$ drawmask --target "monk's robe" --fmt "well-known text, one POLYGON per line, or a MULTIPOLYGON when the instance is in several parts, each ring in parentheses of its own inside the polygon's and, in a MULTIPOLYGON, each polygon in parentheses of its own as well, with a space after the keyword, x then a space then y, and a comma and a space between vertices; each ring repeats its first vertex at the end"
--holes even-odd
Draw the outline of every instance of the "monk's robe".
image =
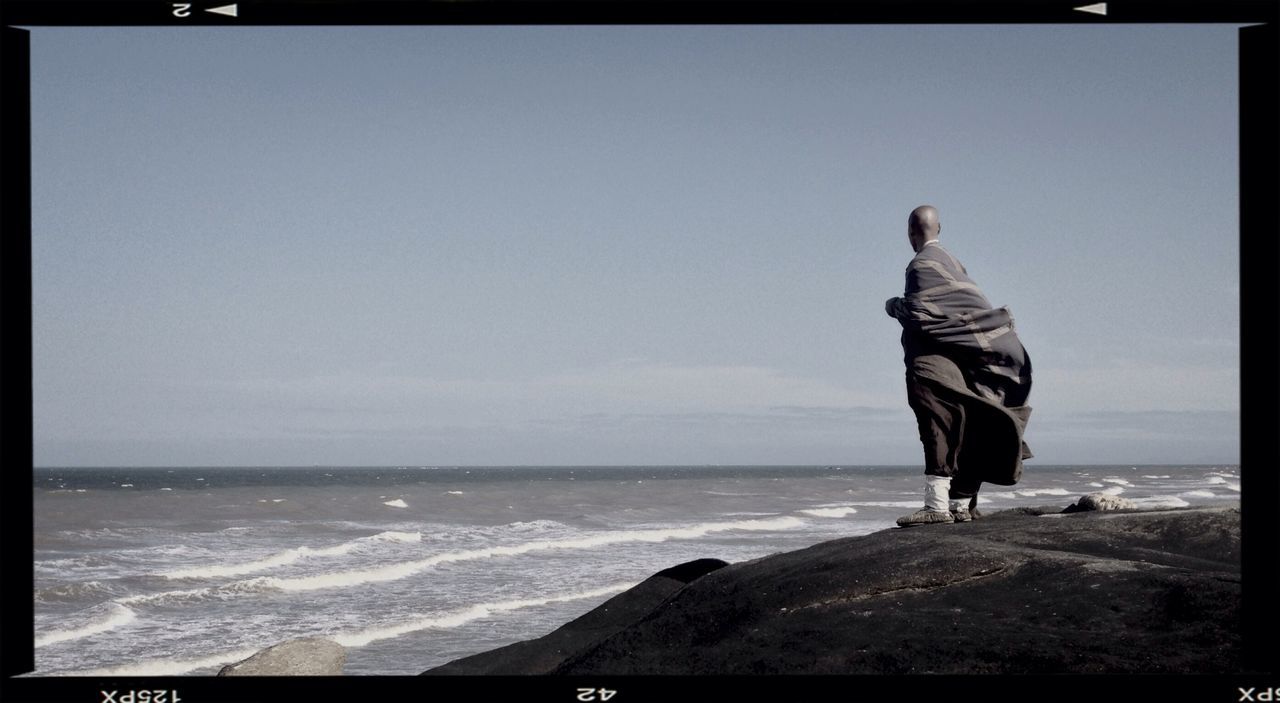
POLYGON ((964 478, 963 484, 976 490, 978 481, 1011 486, 1020 479, 1023 460, 1033 456, 1022 438, 1031 409, 1026 403, 1031 389, 1031 361, 1016 333, 1013 317, 1007 307, 994 308, 960 263, 939 244, 927 243, 908 264, 904 296, 890 300, 886 310, 903 325, 902 341, 907 369, 909 399, 920 423, 921 438, 926 450, 926 473, 964 478))

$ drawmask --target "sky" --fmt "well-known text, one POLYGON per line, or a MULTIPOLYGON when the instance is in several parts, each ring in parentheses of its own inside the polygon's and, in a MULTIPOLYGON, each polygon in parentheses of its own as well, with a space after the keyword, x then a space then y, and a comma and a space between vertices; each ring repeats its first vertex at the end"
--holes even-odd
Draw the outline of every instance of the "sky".
POLYGON ((1239 462, 1239 269, 1236 27, 1219 25, 796 26, 153 28, 32 28, 34 458, 37 466, 809 464, 922 464, 923 456, 905 393, 900 327, 883 309, 904 287, 907 213, 925 202, 939 208, 943 241, 996 306, 1008 305, 1035 368, 1027 438, 1039 464, 1239 462))

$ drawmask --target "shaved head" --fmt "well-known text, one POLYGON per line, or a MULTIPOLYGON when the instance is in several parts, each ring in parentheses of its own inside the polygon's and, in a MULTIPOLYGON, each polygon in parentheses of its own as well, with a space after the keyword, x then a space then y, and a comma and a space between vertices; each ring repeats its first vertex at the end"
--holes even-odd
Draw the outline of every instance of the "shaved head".
POLYGON ((909 227, 919 230, 936 229, 938 224, 938 212, 933 206, 927 205, 923 205, 913 210, 909 217, 909 227))
POLYGON ((908 222, 908 237, 913 249, 918 252, 926 242, 938 239, 941 229, 937 209, 929 205, 923 205, 914 209, 910 214, 908 222))

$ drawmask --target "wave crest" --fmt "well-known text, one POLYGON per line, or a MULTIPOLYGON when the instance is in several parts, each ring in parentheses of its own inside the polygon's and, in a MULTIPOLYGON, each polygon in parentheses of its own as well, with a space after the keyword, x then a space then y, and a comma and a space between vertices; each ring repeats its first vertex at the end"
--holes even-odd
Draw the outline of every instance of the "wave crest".
POLYGON ((118 603, 113 602, 105 604, 105 612, 101 613, 98 618, 78 627, 53 629, 36 636, 34 646, 38 648, 58 643, 80 639, 111 630, 128 623, 136 619, 136 613, 127 607, 118 603))

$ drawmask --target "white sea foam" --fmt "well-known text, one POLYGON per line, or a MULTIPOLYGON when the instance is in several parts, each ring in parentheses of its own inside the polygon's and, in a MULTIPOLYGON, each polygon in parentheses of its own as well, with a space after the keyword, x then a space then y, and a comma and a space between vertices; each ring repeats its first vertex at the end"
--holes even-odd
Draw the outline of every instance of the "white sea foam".
POLYGON ((210 578, 232 576, 256 572, 290 564, 310 555, 325 556, 347 553, 354 545, 350 544, 324 549, 315 550, 307 547, 300 547, 282 552, 260 560, 222 566, 210 566, 166 572, 158 575, 171 580, 197 578, 210 578))
POLYGON ((1218 485, 1237 492, 1240 492, 1240 484, 1238 481, 1234 482, 1229 481, 1221 475, 1212 475, 1206 482, 1211 485, 1218 485))
POLYGON ((141 605, 211 596, 215 593, 215 588, 195 589, 168 591, 151 594, 140 594, 117 599, 114 603, 125 605, 141 605))
POLYGON ((423 535, 419 532, 385 531, 366 538, 361 538, 362 540, 377 541, 383 541, 409 543, 421 542, 423 535))
POLYGON ((1105 489, 1100 493, 1112 495, 1119 495, 1125 493, 1125 488, 1120 486, 1113 486, 1105 489))
POLYGON ((1103 488, 1104 484, 1097 482, 1091 482, 1087 485, 1094 487, 1103 488))
MULTIPOLYGON (((1017 500, 1021 498, 1031 498, 1043 495, 1060 496, 1071 495, 1070 491, 1060 488, 1048 488, 1046 489, 1027 489, 1012 491, 991 492, 987 494, 990 498, 1006 500, 1017 500)), ((983 499, 981 495, 979 499, 981 503, 983 499)))
POLYGON ((1116 478, 1106 478, 1102 479, 1103 482, 1112 483, 1120 486, 1129 487, 1133 487, 1133 484, 1128 481, 1128 480, 1116 478))
POLYGON ((1188 497, 1211 498, 1217 497, 1217 495, 1211 491, 1207 490, 1194 490, 1186 492, 1180 494, 1181 496, 1188 497))
POLYGON ((1172 477, 1169 475, 1144 475, 1143 478, 1152 479, 1168 479, 1172 477))
POLYGON ((162 491, 171 491, 174 489, 167 487, 163 487, 158 490, 162 491))
MULTIPOLYGON (((369 583, 393 581, 409 577, 442 563, 469 561, 494 557, 515 556, 545 550, 593 549, 602 546, 632 542, 661 542, 672 539, 692 539, 716 532, 739 530, 746 531, 764 531, 793 529, 805 525, 803 521, 794 517, 779 517, 771 519, 707 523, 688 527, 610 532, 578 538, 537 540, 511 546, 494 547, 448 552, 424 559, 359 570, 324 573, 306 577, 286 578, 263 576, 212 587, 168 591, 124 597, 113 601, 121 605, 143 605, 234 598, 276 591, 307 591, 347 587, 369 583)), ((381 533, 367 539, 414 541, 410 536, 419 533, 381 533)), ((348 546, 344 544, 328 549, 334 551, 348 546)))
POLYGON ((415 615, 398 624, 369 628, 357 631, 327 635, 331 639, 346 647, 361 647, 375 641, 392 638, 427 629, 445 629, 458 627, 469 622, 504 612, 568 601, 596 598, 625 591, 636 584, 628 582, 618 583, 589 591, 553 596, 545 598, 513 600, 478 604, 466 608, 433 615, 415 615))
POLYGON ((382 504, 386 505, 390 507, 401 508, 407 508, 408 506, 403 499, 397 499, 395 500, 387 501, 382 504))
POLYGON ((530 521, 518 521, 497 526, 485 526, 473 528, 460 533, 452 531, 446 533, 443 537, 468 539, 474 537, 482 537, 486 539, 501 538, 507 538, 513 535, 524 537, 531 535, 545 535, 558 533, 570 528, 563 523, 543 519, 530 521))
POLYGON ((124 528, 104 528, 62 531, 57 534, 61 537, 71 538, 77 540, 114 540, 137 541, 164 531, 155 528, 141 527, 128 527, 124 528))
POLYGON ((919 508, 923 506, 923 497, 919 500, 911 501, 863 501, 850 503, 851 505, 865 507, 880 507, 903 508, 919 508))
POLYGON ((236 598, 248 594, 257 594, 277 590, 265 576, 257 578, 233 582, 223 585, 194 589, 165 591, 157 593, 135 595, 117 599, 112 602, 123 605, 140 605, 181 603, 195 600, 236 598))
POLYGON ((126 484, 120 484, 120 488, 125 488, 134 487, 134 484, 128 483, 126 484))
POLYGON ((465 493, 462 491, 448 491, 447 494, 452 495, 462 495, 465 493))
POLYGON ((767 531, 791 529, 805 525, 802 520, 792 517, 780 517, 775 519, 708 523, 688 527, 610 532, 583 537, 553 540, 538 540, 512 546, 500 546, 444 553, 425 559, 362 570, 329 573, 306 577, 288 578, 262 577, 239 583, 249 588, 274 588, 286 591, 304 591, 348 587, 366 583, 392 581, 408 577, 442 563, 468 561, 493 557, 516 556, 538 551, 552 550, 591 549, 603 546, 633 542, 662 542, 672 539, 694 539, 714 532, 735 531, 767 531))
POLYGON ((87 582, 67 583, 36 589, 33 596, 35 603, 77 600, 90 596, 98 596, 109 592, 101 581, 92 580, 87 582))
POLYGON ((63 676, 112 677, 136 676, 143 677, 174 676, 205 668, 218 667, 240 661, 254 655, 259 651, 256 647, 225 652, 195 659, 160 659, 82 671, 54 672, 42 675, 63 676))
POLYGON ((1130 499, 1141 508, 1150 508, 1165 507, 1169 508, 1180 507, 1186 507, 1191 504, 1176 496, 1150 496, 1152 497, 1130 499))
POLYGON ((421 534, 417 532, 403 532, 388 531, 325 548, 298 547, 281 552, 262 559, 247 562, 217 566, 210 566, 166 572, 158 575, 168 579, 211 578, 233 576, 256 572, 290 564, 305 558, 338 556, 346 554, 362 544, 372 541, 409 543, 421 541, 421 534))
POLYGON ((833 518, 841 518, 851 514, 857 513, 856 508, 848 506, 843 507, 823 508, 801 510, 798 512, 816 517, 833 518))
POLYGON ((130 609, 117 603, 108 603, 105 612, 96 619, 82 626, 66 629, 55 629, 36 636, 34 646, 38 648, 61 642, 75 640, 108 631, 132 621, 136 618, 136 614, 130 609))
POLYGON ((82 568, 92 568, 107 565, 111 563, 101 557, 90 555, 84 555, 76 557, 41 560, 35 561, 33 565, 35 569, 57 574, 69 569, 82 568))

